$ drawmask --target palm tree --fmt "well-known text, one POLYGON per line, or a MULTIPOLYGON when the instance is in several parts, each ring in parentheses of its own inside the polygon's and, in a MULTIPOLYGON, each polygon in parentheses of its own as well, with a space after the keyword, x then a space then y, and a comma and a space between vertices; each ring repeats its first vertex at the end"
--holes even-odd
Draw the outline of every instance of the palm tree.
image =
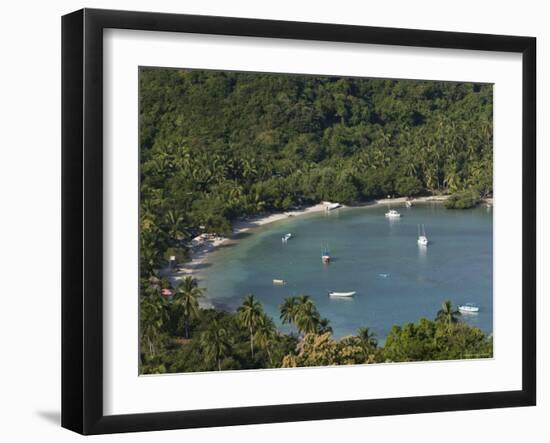
POLYGON ((280 307, 280 318, 283 324, 294 324, 296 318, 297 306, 297 302, 295 297, 288 297, 280 307))
POLYGON ((366 327, 361 327, 358 331, 358 336, 361 340, 366 348, 367 352, 370 352, 378 347, 378 342, 374 333, 375 332, 371 332, 370 328, 366 327))
POLYGON ((258 325, 256 332, 256 341, 259 346, 266 350, 268 357, 270 365, 272 364, 272 358, 271 349, 273 342, 277 336, 277 331, 274 323, 272 319, 268 316, 264 314, 260 317, 258 325))
POLYGON ((332 327, 330 325, 330 321, 326 318, 321 318, 318 323, 317 328, 317 333, 319 334, 323 334, 328 332, 332 333, 333 331, 332 327))
POLYGON ((151 160, 152 170, 153 173, 159 175, 163 175, 169 172, 173 167, 171 160, 167 155, 163 153, 164 154, 159 154, 151 160))
POLYGON ((142 341, 147 345, 150 357, 154 357, 156 352, 156 345, 159 341, 161 332, 167 317, 166 315, 165 302, 160 294, 160 290, 156 291, 152 288, 146 292, 150 294, 142 297, 140 304, 140 329, 142 341))
POLYGON ((256 300, 253 294, 248 294, 241 305, 238 310, 238 319, 241 325, 249 329, 250 338, 251 356, 254 357, 254 334, 262 316, 264 315, 262 306, 260 302, 256 300))
POLYGON ((203 296, 203 290, 199 288, 196 280, 190 276, 187 276, 178 286, 175 292, 173 301, 175 305, 181 308, 185 331, 185 337, 189 339, 189 321, 196 318, 199 316, 199 298, 203 296))
POLYGON ((221 371, 221 361, 230 354, 232 344, 230 338, 226 329, 220 326, 216 319, 210 325, 200 336, 200 343, 208 361, 214 361, 217 366, 219 371, 221 371))
POLYGON ((460 312, 454 309, 451 302, 447 300, 442 304, 442 308, 438 311, 436 319, 444 324, 446 324, 448 329, 450 329, 452 325, 458 322, 458 315, 460 315, 460 312))
POLYGON ((319 326, 320 316, 318 311, 310 297, 306 295, 302 295, 297 298, 297 306, 295 319, 295 323, 299 331, 304 334, 317 332, 318 324, 319 326))
POLYGON ((256 193, 251 196, 251 203, 252 207, 255 211, 260 212, 265 208, 265 203, 261 198, 261 196, 257 193, 256 193))
POLYGON ((242 174, 243 178, 249 181, 254 179, 258 172, 256 168, 254 157, 249 159, 244 159, 242 162, 242 174))
POLYGON ((146 276, 155 275, 158 265, 160 260, 157 245, 153 239, 154 233, 149 234, 142 231, 140 238, 140 272, 142 276, 146 276))
POLYGON ((454 161, 445 171, 444 184, 451 192, 455 192, 459 188, 460 184, 460 178, 456 170, 456 164, 454 161))
POLYGON ((179 283, 178 288, 179 288, 184 291, 190 291, 196 288, 198 288, 198 281, 194 278, 190 276, 187 276, 179 283))
POLYGON ((184 224, 185 218, 182 213, 176 210, 169 210, 166 215, 165 219, 165 223, 167 226, 167 230, 168 234, 173 242, 176 242, 189 235, 188 231, 184 224))

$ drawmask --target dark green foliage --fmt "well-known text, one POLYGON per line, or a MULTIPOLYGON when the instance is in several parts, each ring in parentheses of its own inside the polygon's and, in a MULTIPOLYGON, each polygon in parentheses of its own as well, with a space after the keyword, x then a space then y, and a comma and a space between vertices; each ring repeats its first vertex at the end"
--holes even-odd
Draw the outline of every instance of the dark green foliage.
MULTIPOLYGON (((492 339, 477 328, 469 326, 460 320, 460 315, 449 302, 444 303, 434 321, 422 319, 416 324, 410 323, 403 326, 394 326, 387 337, 384 346, 380 346, 376 337, 369 328, 360 328, 357 335, 345 337, 337 341, 331 338, 330 322, 322 317, 308 296, 290 297, 281 305, 281 320, 295 325, 300 334, 284 334, 278 331, 273 320, 264 313, 262 305, 251 295, 244 298, 243 303, 237 312, 225 312, 212 309, 199 309, 182 325, 182 305, 177 299, 167 302, 153 295, 142 306, 142 321, 153 326, 143 327, 140 372, 144 374, 289 367, 296 366, 316 366, 326 364, 342 364, 421 361, 475 358, 488 358, 492 356, 492 339)), ((189 280, 187 291, 195 288, 189 280)))
POLYGON ((445 301, 438 313, 434 322, 423 318, 417 324, 410 323, 403 326, 394 326, 386 339, 385 344, 379 355, 380 360, 399 362, 408 361, 443 360, 474 358, 487 358, 492 357, 492 337, 487 336, 478 328, 469 326, 460 320, 461 313, 454 308, 450 301, 445 301))
POLYGON ((141 275, 151 275, 166 262, 165 249, 181 247, 185 241, 202 232, 231 233, 231 220, 268 211, 287 210, 295 206, 327 200, 349 203, 388 196, 409 196, 423 192, 444 193, 475 189, 482 197, 492 193, 492 86, 484 84, 399 80, 318 77, 277 74, 195 71, 143 67, 140 72, 141 231, 141 275))
POLYGON ((468 191, 460 192, 452 194, 444 203, 447 209, 466 209, 474 207, 480 202, 480 195, 475 191, 468 191))
POLYGON ((492 338, 485 335, 480 329, 458 322, 450 327, 443 322, 421 319, 417 324, 410 323, 403 326, 394 326, 386 339, 385 344, 381 352, 381 359, 385 361, 397 362, 439 360, 447 360, 473 358, 492 358, 492 338))
POLYGON ((161 290, 169 284, 159 279, 159 271, 173 254, 179 264, 187 259, 186 242, 202 232, 230 234, 232 220, 264 212, 278 211, 326 200, 349 204, 387 196, 408 196, 424 193, 454 193, 447 203, 449 208, 468 208, 492 192, 492 85, 423 81, 317 77, 290 75, 142 68, 140 72, 140 343, 141 373, 155 373, 279 367, 305 361, 315 364, 317 356, 342 364, 357 362, 427 360, 491 355, 491 339, 461 322, 443 321, 450 313, 438 315, 438 319, 394 328, 382 349, 366 329, 356 337, 337 342, 330 338, 331 326, 306 296, 289 301, 282 319, 292 325, 297 334, 281 334, 255 301, 249 299, 238 314, 197 308, 200 290, 190 282, 169 300, 161 296, 161 290), (308 343, 298 356, 297 347, 307 337, 308 343))
POLYGON ((166 262, 169 262, 171 257, 175 257, 175 261, 171 264, 175 265, 179 263, 184 263, 188 258, 188 253, 186 249, 185 248, 177 247, 170 247, 166 249, 166 250, 163 257, 166 262))
POLYGON ((401 176, 396 179, 395 185, 395 189, 398 194, 406 196, 414 196, 419 194, 423 189, 422 183, 417 177, 411 176, 401 176))

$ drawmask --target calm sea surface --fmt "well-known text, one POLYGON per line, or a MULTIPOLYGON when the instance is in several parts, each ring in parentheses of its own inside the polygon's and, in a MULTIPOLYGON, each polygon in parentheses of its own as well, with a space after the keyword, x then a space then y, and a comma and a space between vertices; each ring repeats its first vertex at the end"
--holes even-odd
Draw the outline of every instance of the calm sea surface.
POLYGON ((205 268, 201 270, 200 285, 205 288, 209 300, 218 306, 232 310, 237 308, 245 294, 252 293, 262 302, 267 313, 273 317, 282 330, 288 331, 288 326, 282 327, 279 320, 279 306, 287 296, 303 294, 310 295, 322 315, 330 320, 336 338, 355 333, 359 327, 369 326, 382 341, 393 325, 414 322, 423 317, 433 319, 444 300, 450 299, 455 305, 472 302, 480 307, 480 313, 461 316, 469 323, 491 334, 493 301, 492 290, 492 210, 485 208, 466 210, 447 210, 440 204, 421 204, 408 208, 395 206, 402 214, 401 219, 391 220, 384 217, 387 207, 346 208, 328 213, 319 213, 290 218, 258 228, 233 244, 228 244, 211 254, 205 268), (417 246, 417 227, 424 223, 430 244, 427 248, 417 246), (358 291, 353 299, 333 299, 326 295, 330 291, 358 291), (328 245, 332 259, 330 265, 324 265, 320 258, 324 245, 328 245), (281 236, 290 231, 294 237, 283 245, 281 236), (286 286, 273 286, 272 279, 285 279, 286 286))

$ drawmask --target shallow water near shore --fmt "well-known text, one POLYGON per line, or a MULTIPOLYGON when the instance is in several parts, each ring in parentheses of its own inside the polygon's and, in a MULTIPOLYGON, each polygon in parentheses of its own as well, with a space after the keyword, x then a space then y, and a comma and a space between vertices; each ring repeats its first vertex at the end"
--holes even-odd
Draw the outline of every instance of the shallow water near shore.
POLYGON ((336 338, 357 333, 358 327, 369 326, 380 340, 384 339, 393 325, 419 321, 422 317, 433 319, 442 303, 449 298, 455 306, 472 301, 481 308, 478 314, 462 315, 463 320, 489 333, 493 333, 492 252, 492 210, 483 207, 467 210, 447 210, 441 204, 427 203, 408 208, 395 206, 402 214, 401 219, 390 220, 384 216, 387 206, 339 209, 330 213, 318 213, 289 218, 263 226, 243 234, 239 240, 224 245, 210 255, 198 275, 200 286, 206 289, 208 300, 216 306, 230 310, 236 309, 246 294, 253 293, 263 304, 265 310, 284 332, 290 329, 279 322, 279 306, 286 297, 307 294, 313 299, 322 316, 329 319, 336 338), (417 227, 423 223, 431 245, 424 247, 417 246, 417 227), (336 299, 328 297, 328 291, 358 291, 352 299, 336 299), (321 253, 326 244, 333 260, 327 266, 321 262, 321 253), (286 244, 280 240, 287 231, 294 235, 286 244), (273 278, 287 281, 283 286, 273 285, 273 278))

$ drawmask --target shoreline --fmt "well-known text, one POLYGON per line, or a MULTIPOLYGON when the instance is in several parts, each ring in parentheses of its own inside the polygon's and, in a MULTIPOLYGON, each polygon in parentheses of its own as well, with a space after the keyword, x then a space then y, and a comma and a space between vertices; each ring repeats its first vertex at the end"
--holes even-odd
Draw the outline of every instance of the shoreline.
MULTIPOLYGON (((259 227, 292 217, 296 217, 326 211, 326 204, 322 203, 318 204, 299 209, 260 215, 250 218, 236 221, 232 225, 232 233, 229 237, 219 236, 209 236, 200 241, 201 243, 189 249, 189 254, 190 260, 178 266, 176 270, 170 271, 166 269, 162 272, 168 277, 174 288, 180 280, 188 276, 198 278, 201 269, 206 266, 209 255, 223 245, 230 242, 237 242, 239 235, 259 227)), ((428 196, 411 199, 406 197, 390 198, 369 201, 354 205, 343 205, 338 209, 345 208, 352 208, 377 207, 385 205, 401 205, 408 201, 414 203, 442 203, 449 197, 446 195, 428 196)), ((205 294, 199 302, 200 307, 204 309, 211 309, 215 307, 205 294)))
MULTIPOLYGON (((292 217, 308 214, 316 213, 325 211, 326 206, 321 203, 315 205, 299 209, 256 216, 251 218, 236 221, 232 225, 232 231, 231 235, 227 237, 221 236, 210 237, 203 240, 201 244, 194 248, 189 249, 189 254, 190 260, 178 266, 177 270, 170 272, 165 270, 166 275, 171 282, 173 286, 177 286, 178 281, 188 276, 190 276, 198 279, 199 270, 204 268, 210 253, 216 250, 221 246, 230 242, 238 242, 238 235, 259 227, 292 217)), ((199 302, 199 307, 209 309, 214 308, 214 305, 205 294, 199 302)))

